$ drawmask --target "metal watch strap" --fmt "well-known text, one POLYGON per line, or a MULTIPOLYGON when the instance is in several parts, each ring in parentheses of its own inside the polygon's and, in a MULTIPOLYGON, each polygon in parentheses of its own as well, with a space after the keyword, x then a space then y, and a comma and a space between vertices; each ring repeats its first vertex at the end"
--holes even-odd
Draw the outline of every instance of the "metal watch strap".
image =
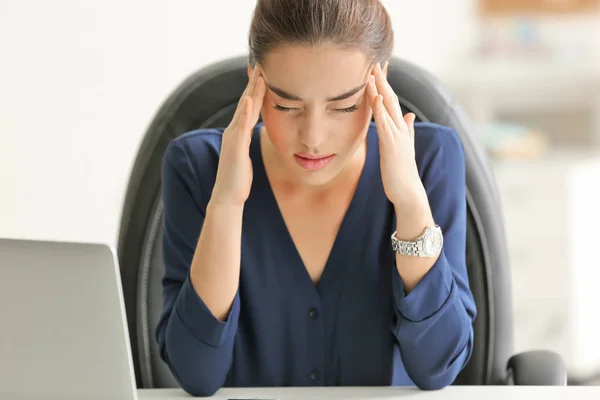
POLYGON ((418 256, 423 253, 420 245, 421 241, 412 242, 408 242, 399 240, 396 236, 396 231, 392 236, 392 247, 395 252, 405 255, 414 256, 418 256))

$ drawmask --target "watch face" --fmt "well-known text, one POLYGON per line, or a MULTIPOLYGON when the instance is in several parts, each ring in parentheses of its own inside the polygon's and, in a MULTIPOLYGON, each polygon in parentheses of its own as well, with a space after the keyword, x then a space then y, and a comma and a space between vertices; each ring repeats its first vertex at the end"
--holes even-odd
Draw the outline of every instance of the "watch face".
POLYGON ((434 255, 438 253, 442 246, 442 236, 439 232, 435 231, 431 231, 424 239, 423 248, 425 252, 429 255, 434 255))

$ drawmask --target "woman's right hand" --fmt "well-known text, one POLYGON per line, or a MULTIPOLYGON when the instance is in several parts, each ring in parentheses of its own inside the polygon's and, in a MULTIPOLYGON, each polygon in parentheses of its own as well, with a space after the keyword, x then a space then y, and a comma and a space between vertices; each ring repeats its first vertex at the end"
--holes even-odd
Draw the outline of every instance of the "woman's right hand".
POLYGON ((242 206, 248 198, 252 182, 252 164, 249 154, 249 148, 254 127, 258 121, 263 102, 266 86, 258 64, 256 64, 247 86, 241 97, 231 122, 223 133, 222 143, 216 179, 210 202, 214 204, 242 206))

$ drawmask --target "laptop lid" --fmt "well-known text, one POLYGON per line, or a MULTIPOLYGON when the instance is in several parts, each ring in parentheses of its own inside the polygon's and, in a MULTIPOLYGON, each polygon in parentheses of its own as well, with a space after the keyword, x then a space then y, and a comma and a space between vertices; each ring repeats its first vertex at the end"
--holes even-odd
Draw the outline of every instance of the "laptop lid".
POLYGON ((104 244, 73 243, 27 240, 0 239, 0 399, 37 397, 47 399, 117 399, 132 400, 136 398, 136 387, 118 263, 114 249, 104 244))

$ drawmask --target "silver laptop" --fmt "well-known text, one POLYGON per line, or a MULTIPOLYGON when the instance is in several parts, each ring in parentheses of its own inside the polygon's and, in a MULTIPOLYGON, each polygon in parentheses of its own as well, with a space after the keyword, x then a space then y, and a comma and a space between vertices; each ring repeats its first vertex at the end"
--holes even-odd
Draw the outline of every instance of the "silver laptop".
POLYGON ((115 252, 110 246, 100 244, 67 243, 26 240, 0 239, 0 399, 115 399, 134 400, 137 395, 118 264, 115 252))

